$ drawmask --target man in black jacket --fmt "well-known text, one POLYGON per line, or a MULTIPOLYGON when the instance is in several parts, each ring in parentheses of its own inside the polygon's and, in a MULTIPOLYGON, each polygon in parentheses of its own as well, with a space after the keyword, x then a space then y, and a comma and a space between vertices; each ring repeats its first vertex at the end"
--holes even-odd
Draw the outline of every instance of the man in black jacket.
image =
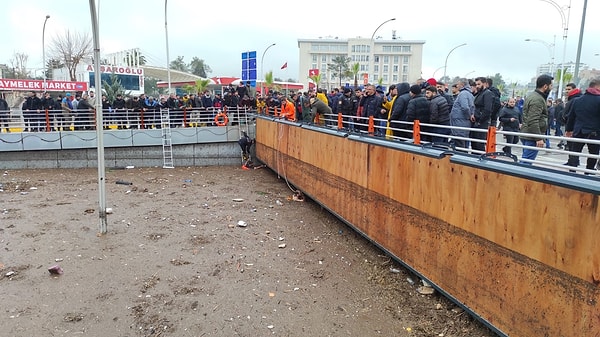
MULTIPOLYGON (((600 140, 600 78, 596 78, 591 80, 588 88, 584 94, 579 98, 573 101, 571 109, 569 113, 565 133, 567 137, 572 137, 581 139, 600 140)), ((572 142, 570 150, 574 152, 581 152, 584 145, 587 145, 589 153, 597 156, 600 152, 600 145, 596 144, 576 142, 572 142)), ((587 159, 586 169, 591 170, 595 170, 597 159, 589 157, 587 159)), ((579 166, 579 156, 570 156, 567 165, 575 167, 579 166)))
POLYGON ((472 141, 471 144, 472 149, 478 151, 485 152, 486 148, 485 140, 487 139, 487 130, 490 125, 491 117, 492 119, 493 101, 494 94, 487 88, 487 79, 483 77, 479 77, 475 79, 475 83, 477 92, 474 99, 475 110, 471 120, 474 128, 482 129, 485 131, 470 131, 470 138, 484 140, 484 142, 472 141))

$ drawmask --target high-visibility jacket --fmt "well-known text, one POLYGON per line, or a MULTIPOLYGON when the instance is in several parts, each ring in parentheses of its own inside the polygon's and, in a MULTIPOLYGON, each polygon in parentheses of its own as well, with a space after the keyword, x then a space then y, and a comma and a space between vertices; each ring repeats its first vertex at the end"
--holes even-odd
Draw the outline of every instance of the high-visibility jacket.
POLYGON ((282 102, 280 116, 286 119, 294 121, 296 120, 295 115, 296 111, 294 103, 284 98, 282 102))

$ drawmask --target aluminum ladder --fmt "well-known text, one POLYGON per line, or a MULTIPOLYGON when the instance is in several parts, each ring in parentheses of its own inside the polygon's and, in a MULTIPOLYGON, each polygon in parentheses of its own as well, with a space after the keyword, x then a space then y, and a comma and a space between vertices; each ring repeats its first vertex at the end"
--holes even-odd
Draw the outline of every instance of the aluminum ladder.
POLYGON ((161 127, 162 135, 163 157, 163 168, 174 168, 173 163, 172 143, 170 123, 170 118, 169 109, 161 109, 160 113, 161 115, 161 127))

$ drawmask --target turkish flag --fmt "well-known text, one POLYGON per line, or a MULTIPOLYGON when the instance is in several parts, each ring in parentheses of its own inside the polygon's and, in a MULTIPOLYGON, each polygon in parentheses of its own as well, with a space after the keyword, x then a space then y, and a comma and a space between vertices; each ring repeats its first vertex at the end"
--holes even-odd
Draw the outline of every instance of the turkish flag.
POLYGON ((286 62, 282 65, 281 69, 286 69, 287 67, 287 62, 286 62))
POLYGON ((318 76, 319 74, 319 69, 309 69, 309 77, 312 76, 318 76))

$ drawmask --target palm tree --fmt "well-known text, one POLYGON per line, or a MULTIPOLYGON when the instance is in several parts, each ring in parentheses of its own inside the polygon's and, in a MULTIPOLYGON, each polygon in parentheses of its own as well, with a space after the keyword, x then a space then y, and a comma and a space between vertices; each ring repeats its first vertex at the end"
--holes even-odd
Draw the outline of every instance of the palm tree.
MULTIPOLYGON (((273 71, 270 71, 265 74, 264 85, 267 89, 266 91, 268 91, 273 88, 274 79, 273 75, 273 71)), ((265 94, 266 93, 262 93, 264 97, 265 94)))
POLYGON ((354 80, 354 89, 357 89, 358 87, 358 75, 360 68, 360 64, 358 63, 356 63, 352 65, 351 70, 354 80))
POLYGON ((320 73, 319 74, 310 76, 309 77, 315 84, 317 89, 319 88, 319 84, 321 81, 322 77, 320 73))

